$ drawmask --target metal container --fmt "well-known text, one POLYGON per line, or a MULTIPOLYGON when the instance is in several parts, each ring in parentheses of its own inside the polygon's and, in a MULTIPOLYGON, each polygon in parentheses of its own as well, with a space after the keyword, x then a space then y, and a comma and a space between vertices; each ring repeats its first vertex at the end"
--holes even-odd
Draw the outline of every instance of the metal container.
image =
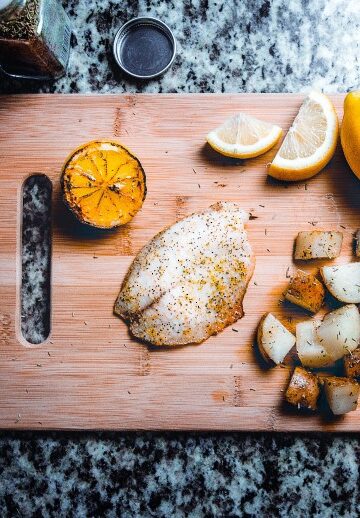
POLYGON ((115 60, 121 69, 129 75, 135 78, 142 79, 149 79, 154 78, 162 74, 170 67, 174 60, 176 53, 176 41, 172 32, 166 24, 156 18, 146 17, 139 17, 130 20, 121 27, 117 33, 113 45, 113 52, 115 60))

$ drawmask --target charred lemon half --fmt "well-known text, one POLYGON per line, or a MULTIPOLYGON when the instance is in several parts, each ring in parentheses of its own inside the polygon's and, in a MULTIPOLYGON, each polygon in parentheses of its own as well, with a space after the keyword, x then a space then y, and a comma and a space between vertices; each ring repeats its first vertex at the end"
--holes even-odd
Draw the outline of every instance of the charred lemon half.
POLYGON ((131 220, 141 207, 146 195, 146 180, 145 173, 138 159, 120 144, 112 141, 93 141, 81 146, 74 151, 67 160, 62 171, 61 181, 65 202, 81 222, 100 228, 109 229, 125 224, 131 220))

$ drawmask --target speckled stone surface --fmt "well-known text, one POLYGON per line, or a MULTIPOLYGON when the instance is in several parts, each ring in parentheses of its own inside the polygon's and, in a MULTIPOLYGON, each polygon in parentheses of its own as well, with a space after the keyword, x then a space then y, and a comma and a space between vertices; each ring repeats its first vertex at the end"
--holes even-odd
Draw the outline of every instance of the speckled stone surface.
POLYGON ((73 45, 67 76, 52 85, 41 85, 34 83, 2 82, 0 91, 13 92, 20 91, 85 92, 274 92, 307 90, 311 87, 328 91, 343 91, 359 86, 360 11, 357 0, 186 0, 182 1, 176 0, 65 0, 64 5, 71 18, 74 30, 73 45), (126 20, 139 15, 159 17, 173 29, 178 45, 178 53, 173 66, 162 78, 145 83, 126 79, 118 69, 112 56, 111 45, 117 30, 126 20))
MULTIPOLYGON (((0 433, 0 516, 113 517, 251 517, 355 517, 360 515, 359 473, 360 441, 358 436, 263 434, 214 434, 34 433, 0 433)), ((74 26, 73 47, 67 76, 52 85, 1 81, 0 92, 201 92, 304 91, 312 87, 327 91, 344 91, 358 86, 360 81, 359 49, 360 37, 360 12, 358 0, 321 0, 167 1, 145 1, 70 0, 63 2, 74 26), (111 43, 117 29, 125 20, 140 14, 159 16, 173 28, 178 42, 178 54, 172 69, 160 79, 146 83, 134 82, 124 77, 116 68, 111 53, 111 43)), ((41 300, 48 284, 44 271, 44 236, 34 229, 34 221, 47 221, 41 210, 46 195, 41 187, 30 185, 25 200, 29 213, 24 235, 26 254, 24 258, 24 332, 36 342, 46 330, 35 325, 47 311, 41 300), (35 252, 36 261, 31 263, 29 254, 35 252)))
POLYGON ((2 517, 48 517, 98 517, 102 516, 127 518, 140 517, 192 518, 205 517, 316 517, 321 518, 356 517, 360 514, 359 479, 360 444, 358 438, 309 436, 301 438, 287 435, 257 435, 231 434, 205 435, 185 434, 51 434, 26 434, 0 436, 0 501, 2 517))
POLYGON ((31 176, 25 183, 23 189, 23 209, 22 242, 23 251, 22 256, 21 319, 21 330, 24 337, 31 343, 40 343, 46 339, 50 331, 50 263, 51 241, 51 184, 45 176, 31 176))

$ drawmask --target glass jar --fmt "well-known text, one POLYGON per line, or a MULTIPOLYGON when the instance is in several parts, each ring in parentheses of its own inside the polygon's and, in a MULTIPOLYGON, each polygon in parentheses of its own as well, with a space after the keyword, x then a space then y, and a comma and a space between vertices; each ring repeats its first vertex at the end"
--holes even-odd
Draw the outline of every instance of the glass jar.
POLYGON ((70 50, 71 28, 69 19, 58 0, 0 0, 0 68, 6 75, 17 78, 42 79, 55 79, 62 76, 66 72, 70 50))

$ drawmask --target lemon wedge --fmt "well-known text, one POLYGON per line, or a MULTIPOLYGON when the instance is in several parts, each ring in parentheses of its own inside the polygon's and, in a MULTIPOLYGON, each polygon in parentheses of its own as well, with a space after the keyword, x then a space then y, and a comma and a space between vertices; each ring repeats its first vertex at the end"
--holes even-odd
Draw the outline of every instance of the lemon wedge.
POLYGON ((280 180, 295 181, 307 179, 313 176, 323 169, 333 156, 336 148, 339 130, 338 119, 333 104, 326 95, 312 91, 305 99, 282 144, 268 170, 269 175, 280 180))
POLYGON ((221 126, 210 132, 207 136, 207 141, 212 148, 223 155, 235 158, 250 158, 258 156, 264 153, 274 146, 281 136, 282 130, 279 126, 260 120, 243 113, 239 113, 225 121, 221 126))

